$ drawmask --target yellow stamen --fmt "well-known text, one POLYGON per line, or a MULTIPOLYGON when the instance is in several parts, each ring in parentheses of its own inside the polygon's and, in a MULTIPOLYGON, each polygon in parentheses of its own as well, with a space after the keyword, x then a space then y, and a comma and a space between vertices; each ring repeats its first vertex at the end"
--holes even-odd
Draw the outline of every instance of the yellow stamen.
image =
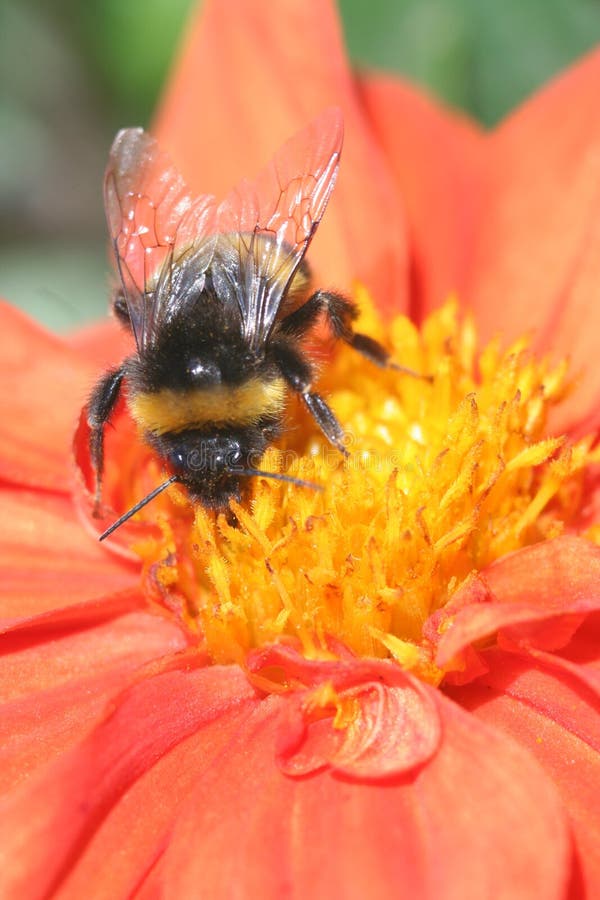
POLYGON ((359 704, 357 699, 353 697, 341 697, 330 682, 325 682, 312 690, 305 702, 305 713, 314 720, 319 718, 330 717, 333 711, 332 727, 338 730, 344 730, 353 724, 359 711, 359 704))
MULTIPOLYGON (((324 493, 255 477, 251 503, 231 505, 240 526, 235 529, 226 518, 197 508, 193 517, 179 506, 170 506, 174 537, 144 544, 144 557, 169 569, 158 582, 181 598, 182 615, 214 662, 243 662, 249 650, 285 638, 297 638, 307 658, 331 658, 340 643, 360 656, 388 657, 430 683, 438 683, 444 675, 434 664, 421 632, 428 617, 447 602, 462 581, 506 553, 559 534, 577 517, 585 466, 599 458, 588 439, 574 444, 546 434, 548 412, 562 400, 568 388, 565 364, 536 359, 522 338, 505 350, 494 340, 479 353, 473 320, 459 321, 456 303, 450 302, 427 319, 420 333, 408 319, 399 316, 386 331, 360 288, 357 299, 365 314, 357 328, 383 340, 402 365, 434 376, 432 382, 374 367, 349 348, 340 348, 333 364, 324 368, 320 386, 348 433, 348 460, 330 447, 301 405, 290 402, 290 424, 279 447, 269 450, 260 466, 324 485, 324 493)), ((329 695, 318 698, 320 706, 336 706, 329 695)))

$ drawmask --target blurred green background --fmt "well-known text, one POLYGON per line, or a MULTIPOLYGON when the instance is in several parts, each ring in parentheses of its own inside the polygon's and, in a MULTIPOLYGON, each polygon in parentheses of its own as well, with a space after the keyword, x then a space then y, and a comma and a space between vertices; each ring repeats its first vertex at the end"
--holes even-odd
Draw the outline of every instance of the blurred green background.
MULTIPOLYGON (((193 0, 61 0, 0 0, 0 293, 58 331, 105 314, 108 265, 101 196, 102 171, 113 134, 120 126, 147 123, 193 0)), ((339 0, 350 56, 356 64, 401 72, 424 86, 489 127, 545 80, 600 41, 600 0, 369 0, 339 0)))

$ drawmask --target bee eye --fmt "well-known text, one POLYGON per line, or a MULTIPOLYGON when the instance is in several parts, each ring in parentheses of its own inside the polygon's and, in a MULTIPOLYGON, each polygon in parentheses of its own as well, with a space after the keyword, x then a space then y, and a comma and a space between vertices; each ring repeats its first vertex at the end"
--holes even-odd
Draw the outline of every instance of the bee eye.
POLYGON ((182 470, 186 468, 186 456, 184 452, 180 450, 177 450, 172 452, 169 456, 170 461, 173 468, 176 469, 182 470))
POLYGON ((235 443, 232 442, 229 447, 227 453, 227 467, 231 469, 239 466, 242 460, 242 453, 239 445, 236 441, 235 443))

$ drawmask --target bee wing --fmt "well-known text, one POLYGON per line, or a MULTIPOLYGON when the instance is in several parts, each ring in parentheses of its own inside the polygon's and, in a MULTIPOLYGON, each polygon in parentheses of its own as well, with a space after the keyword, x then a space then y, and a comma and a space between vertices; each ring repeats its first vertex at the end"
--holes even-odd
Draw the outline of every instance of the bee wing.
POLYGON ((337 177, 343 137, 343 121, 340 109, 332 108, 324 112, 282 146, 271 162, 254 182, 242 181, 221 204, 218 211, 218 231, 227 237, 230 252, 221 253, 215 259, 210 272, 217 295, 225 301, 237 303, 241 315, 245 337, 251 349, 258 350, 267 339, 287 289, 304 256, 323 214, 337 177))
POLYGON ((141 353, 153 341, 160 326, 182 302, 197 298, 203 287, 205 273, 211 261, 215 243, 215 201, 210 195, 192 198, 183 179, 171 162, 167 154, 160 151, 156 140, 139 128, 121 130, 113 142, 104 181, 105 209, 117 267, 120 275, 138 349, 141 353))

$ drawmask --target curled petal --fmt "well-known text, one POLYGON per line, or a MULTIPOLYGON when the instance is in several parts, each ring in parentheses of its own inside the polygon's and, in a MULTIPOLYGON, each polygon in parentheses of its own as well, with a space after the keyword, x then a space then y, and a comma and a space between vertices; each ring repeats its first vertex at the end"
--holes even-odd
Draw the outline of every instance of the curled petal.
POLYGON ((278 687, 282 693, 294 688, 307 688, 319 686, 328 681, 338 691, 345 690, 375 680, 388 684, 404 684, 406 676, 400 668, 385 660, 357 658, 342 646, 336 647, 336 657, 321 659, 308 659, 297 650, 294 644, 279 642, 251 652, 246 663, 249 675, 254 682, 258 677, 263 685, 268 685, 269 692, 276 692, 278 687), (341 659, 337 658, 339 652, 341 659))
POLYGON ((455 618, 452 626, 440 639, 436 656, 436 664, 443 667, 472 643, 497 633, 499 642, 507 641, 511 643, 519 642, 557 649, 568 642, 585 617, 568 613, 560 615, 519 604, 508 608, 498 604, 491 604, 487 608, 475 607, 467 608, 455 618))
POLYGON ((501 559, 486 569, 478 579, 468 581, 445 610, 436 619, 436 628, 428 630, 428 635, 437 645, 436 663, 443 667, 466 647, 477 641, 500 631, 507 639, 536 644, 546 649, 557 648, 566 644, 585 616, 600 607, 600 548, 583 539, 567 536, 528 547, 501 559))
POLYGON ((390 662, 376 659, 357 659, 342 651, 342 659, 308 660, 291 645, 280 643, 252 653, 248 660, 249 675, 257 685, 272 692, 286 693, 286 712, 279 736, 278 757, 282 770, 289 774, 302 775, 327 767, 350 776, 365 779, 384 779, 403 774, 420 767, 435 754, 441 738, 439 716, 429 688, 390 662))
POLYGON ((354 705, 354 714, 349 722, 337 727, 331 715, 313 720, 302 700, 296 703, 280 734, 278 758, 283 771, 291 775, 305 775, 327 766, 350 777, 371 780, 379 780, 406 774, 425 764, 437 750, 441 736, 440 722, 435 704, 425 688, 407 675, 405 686, 389 686, 376 682, 367 683, 343 693, 339 699, 343 705, 354 705))

